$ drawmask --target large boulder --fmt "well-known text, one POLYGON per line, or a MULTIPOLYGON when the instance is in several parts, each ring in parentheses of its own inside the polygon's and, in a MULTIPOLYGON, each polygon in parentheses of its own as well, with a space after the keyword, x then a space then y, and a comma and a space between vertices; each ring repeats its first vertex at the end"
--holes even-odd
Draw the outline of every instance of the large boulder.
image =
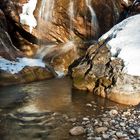
POLYGON ((140 32, 139 28, 140 22, 140 14, 130 17, 115 26, 108 32, 102 36, 99 40, 97 44, 91 46, 88 50, 84 58, 80 59, 72 65, 70 69, 72 74, 73 82, 74 87, 83 90, 88 90, 96 94, 101 96, 112 100, 119 103, 133 105, 140 103, 140 70, 139 59, 140 47, 139 49, 140 43, 140 32))

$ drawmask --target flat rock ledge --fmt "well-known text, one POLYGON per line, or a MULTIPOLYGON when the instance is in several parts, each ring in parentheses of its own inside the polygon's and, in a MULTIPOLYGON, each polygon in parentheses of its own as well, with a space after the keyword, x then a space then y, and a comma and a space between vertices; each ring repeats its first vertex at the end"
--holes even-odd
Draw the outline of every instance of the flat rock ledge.
POLYGON ((19 73, 13 74, 10 73, 2 70, 0 72, 0 86, 4 86, 13 85, 24 83, 29 83, 35 81, 37 81, 53 78, 54 76, 55 75, 46 68, 40 67, 37 66, 33 67, 26 66, 26 67, 22 69, 19 73))

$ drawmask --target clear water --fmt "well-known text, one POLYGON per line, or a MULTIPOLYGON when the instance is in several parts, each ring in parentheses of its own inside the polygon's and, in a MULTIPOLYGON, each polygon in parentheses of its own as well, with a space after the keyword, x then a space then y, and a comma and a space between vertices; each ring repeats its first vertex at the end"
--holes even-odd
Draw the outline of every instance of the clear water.
POLYGON ((74 137, 69 135, 69 131, 72 127, 72 123, 68 120, 72 118, 82 119, 84 117, 88 116, 95 117, 101 114, 108 109, 118 106, 118 107, 122 108, 124 107, 117 104, 96 96, 94 96, 90 93, 82 92, 76 90, 72 90, 71 80, 67 78, 63 78, 61 79, 55 79, 39 82, 28 84, 15 86, 5 87, 0 87, 0 140, 85 140, 85 136, 80 136, 74 137), (94 108, 90 108, 85 105, 88 103, 92 103, 94 108))

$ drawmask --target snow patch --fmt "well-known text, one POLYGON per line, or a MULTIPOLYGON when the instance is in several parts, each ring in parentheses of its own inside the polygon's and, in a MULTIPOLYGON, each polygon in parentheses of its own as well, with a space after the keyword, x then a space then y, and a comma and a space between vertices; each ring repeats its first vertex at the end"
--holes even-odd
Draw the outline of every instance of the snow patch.
POLYGON ((37 1, 38 0, 29 0, 29 2, 24 4, 23 3, 22 12, 20 15, 20 23, 24 25, 28 25, 30 28, 30 33, 33 31, 31 30, 37 26, 37 22, 33 14, 34 11, 36 7, 37 1))
POLYGON ((117 54, 119 49, 120 51, 118 57, 124 60, 125 65, 124 70, 125 73, 136 76, 140 76, 140 40, 140 14, 133 16, 126 19, 120 23, 116 25, 108 32, 102 36, 99 40, 105 39, 110 36, 112 35, 115 38, 113 38, 107 43, 111 50, 112 56, 115 56, 116 52, 117 54))
POLYGON ((41 59, 37 59, 25 58, 17 58, 17 61, 10 61, 4 58, 0 57, 0 69, 11 73, 13 74, 17 73, 22 70, 25 66, 32 66, 30 67, 34 66, 45 67, 45 65, 42 61, 41 59))

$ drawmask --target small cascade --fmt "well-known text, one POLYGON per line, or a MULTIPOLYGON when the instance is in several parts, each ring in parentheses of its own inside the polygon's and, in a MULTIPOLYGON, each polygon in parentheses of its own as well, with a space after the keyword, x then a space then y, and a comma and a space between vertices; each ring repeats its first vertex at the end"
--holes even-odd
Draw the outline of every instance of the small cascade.
POLYGON ((73 0, 70 0, 69 5, 68 12, 70 20, 70 28, 69 26, 70 30, 69 28, 70 32, 70 40, 73 40, 73 34, 72 36, 73 32, 73 26, 74 12, 74 4, 73 0))
POLYGON ((43 59, 46 55, 48 58, 51 57, 53 58, 58 56, 69 51, 69 50, 74 49, 75 46, 73 41, 69 41, 64 44, 61 44, 59 48, 57 45, 52 45, 42 46, 40 49, 39 48, 35 57, 41 59, 43 59))
MULTIPOLYGON (((53 17, 53 12, 55 1, 56 0, 42 0, 41 3, 40 9, 39 12, 39 21, 40 19, 45 21, 47 24, 47 22, 51 22, 53 17)), ((40 42, 40 46, 41 46, 37 51, 35 57, 36 58, 42 59, 52 51, 55 45, 42 45, 42 42, 40 42)), ((42 25, 38 23, 39 26, 38 27, 39 30, 43 30, 41 26, 42 25)))
POLYGON ((53 53, 55 45, 49 45, 45 46, 41 46, 41 48, 39 48, 37 52, 35 57, 41 59, 42 59, 47 55, 49 55, 52 51, 53 53))
POLYGON ((92 16, 91 21, 91 30, 93 30, 94 28, 95 34, 95 36, 98 37, 99 27, 99 26, 96 14, 92 6, 91 5, 91 0, 85 0, 86 4, 87 8, 88 7, 91 14, 91 18, 92 16), (93 28, 93 29, 92 29, 92 28, 93 28))
POLYGON ((47 21, 51 21, 52 19, 52 15, 54 7, 54 4, 55 0, 42 0, 42 1, 40 9, 39 17, 43 19, 47 22, 47 21))
MULTIPOLYGON (((77 51, 76 50, 75 45, 73 41, 69 41, 63 44, 59 44, 59 46, 55 45, 42 46, 40 49, 39 48, 35 57, 36 58, 43 60, 43 58, 44 58, 49 60, 49 64, 53 64, 55 59, 57 58, 63 54, 64 54, 70 51, 71 50, 77 51)), ((65 69, 61 69, 57 68, 54 67, 55 72, 56 72, 58 77, 61 77, 65 75, 65 69)), ((51 68, 51 66, 49 65, 47 66, 51 68)))

